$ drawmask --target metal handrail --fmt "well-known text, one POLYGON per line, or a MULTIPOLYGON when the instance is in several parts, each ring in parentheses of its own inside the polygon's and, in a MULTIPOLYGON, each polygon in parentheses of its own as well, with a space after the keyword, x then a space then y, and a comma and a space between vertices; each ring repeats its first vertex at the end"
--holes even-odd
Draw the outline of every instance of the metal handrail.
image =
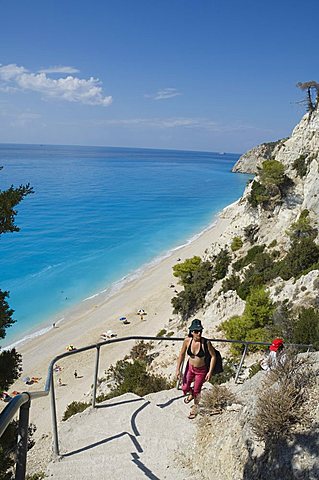
MULTIPOLYGON (((92 402, 92 407, 96 407, 96 394, 98 379, 98 375, 100 352, 101 347, 105 345, 131 340, 166 341, 183 341, 185 338, 175 337, 141 336, 131 336, 127 337, 114 338, 66 352, 57 356, 50 362, 44 390, 32 392, 24 392, 15 396, 8 404, 0 414, 0 438, 16 414, 20 409, 18 443, 17 447, 16 480, 24 480, 25 478, 27 447, 29 418, 29 412, 31 401, 37 398, 48 396, 51 392, 51 408, 53 437, 54 453, 58 456, 60 455, 57 422, 57 416, 55 398, 54 379, 53 375, 55 363, 63 358, 81 353, 89 350, 96 349, 96 356, 94 374, 92 402)), ((207 339, 212 342, 217 343, 229 343, 240 344, 244 346, 244 350, 236 373, 235 382, 237 382, 249 345, 266 346, 271 346, 270 342, 259 342, 219 339, 207 339)), ((313 349, 313 345, 297 344, 285 344, 286 347, 307 348, 308 350, 313 349)))

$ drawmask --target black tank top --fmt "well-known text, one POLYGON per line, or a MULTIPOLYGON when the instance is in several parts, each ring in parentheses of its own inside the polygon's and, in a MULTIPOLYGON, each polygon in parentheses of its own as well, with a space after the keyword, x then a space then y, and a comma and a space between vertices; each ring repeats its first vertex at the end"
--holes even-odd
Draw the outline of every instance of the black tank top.
POLYGON ((200 349, 198 353, 196 355, 192 353, 191 347, 193 339, 191 339, 187 350, 187 354, 192 358, 194 358, 196 356, 200 358, 204 357, 205 355, 205 353, 203 349, 202 342, 200 344, 200 349))

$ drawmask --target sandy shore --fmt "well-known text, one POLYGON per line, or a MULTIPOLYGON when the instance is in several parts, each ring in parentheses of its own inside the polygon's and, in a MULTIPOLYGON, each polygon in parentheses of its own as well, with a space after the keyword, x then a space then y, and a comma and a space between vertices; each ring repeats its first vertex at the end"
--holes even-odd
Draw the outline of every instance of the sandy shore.
MULTIPOLYGON (((23 356, 23 372, 21 378, 25 376, 41 377, 39 383, 27 386, 19 379, 10 391, 34 391, 43 389, 50 361, 56 356, 65 352, 67 344, 72 344, 77 348, 98 342, 101 333, 110 329, 120 337, 132 335, 156 335, 172 316, 171 300, 175 289, 169 286, 173 284, 180 289, 171 269, 179 257, 182 261, 195 255, 203 255, 206 249, 218 240, 231 221, 221 214, 214 225, 188 244, 173 252, 159 263, 146 268, 141 276, 124 284, 122 288, 112 296, 104 299, 101 295, 81 303, 66 314, 67 318, 56 328, 19 346, 18 350, 23 356), (139 308, 143 308, 147 313, 143 321, 136 313, 139 308), (125 325, 119 321, 119 317, 125 315, 130 323, 125 325)), ((88 393, 93 382, 95 351, 91 350, 59 361, 63 371, 56 378, 56 384, 60 378, 64 386, 56 386, 56 392, 59 419, 61 418, 67 405, 74 400, 81 400, 88 393), (74 370, 77 370, 78 378, 74 379, 74 370)), ((48 397, 33 401, 31 412, 31 420, 38 426, 37 437, 51 431, 51 419, 48 397)), ((128 353, 134 344, 132 341, 104 347, 101 358, 99 376, 103 376, 104 370, 128 353)))

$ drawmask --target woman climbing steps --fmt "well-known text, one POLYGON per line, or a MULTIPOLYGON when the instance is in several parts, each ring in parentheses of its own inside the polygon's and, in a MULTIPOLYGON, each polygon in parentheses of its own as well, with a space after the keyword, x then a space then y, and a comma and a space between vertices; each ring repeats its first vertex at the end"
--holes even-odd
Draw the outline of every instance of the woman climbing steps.
POLYGON ((179 379, 181 366, 185 358, 186 352, 189 357, 183 379, 182 389, 185 396, 184 401, 187 404, 194 400, 194 404, 191 408, 189 416, 190 419, 195 418, 198 412, 198 407, 202 386, 205 381, 209 381, 212 375, 216 361, 216 356, 215 351, 210 342, 205 339, 202 335, 203 327, 199 319, 194 319, 189 328, 189 332, 188 337, 185 338, 177 361, 176 375, 179 379), (206 344, 211 358, 209 366, 206 366, 205 360, 204 341, 206 344))

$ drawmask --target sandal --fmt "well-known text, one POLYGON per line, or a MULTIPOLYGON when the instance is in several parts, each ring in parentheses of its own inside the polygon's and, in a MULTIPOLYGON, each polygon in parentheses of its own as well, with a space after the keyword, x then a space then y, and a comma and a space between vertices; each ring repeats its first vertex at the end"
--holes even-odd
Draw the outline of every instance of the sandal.
POLYGON ((192 407, 190 412, 188 416, 189 419, 193 419, 196 418, 197 414, 197 409, 192 407))
POLYGON ((194 398, 192 394, 190 394, 184 398, 184 403, 187 404, 191 402, 194 398))

